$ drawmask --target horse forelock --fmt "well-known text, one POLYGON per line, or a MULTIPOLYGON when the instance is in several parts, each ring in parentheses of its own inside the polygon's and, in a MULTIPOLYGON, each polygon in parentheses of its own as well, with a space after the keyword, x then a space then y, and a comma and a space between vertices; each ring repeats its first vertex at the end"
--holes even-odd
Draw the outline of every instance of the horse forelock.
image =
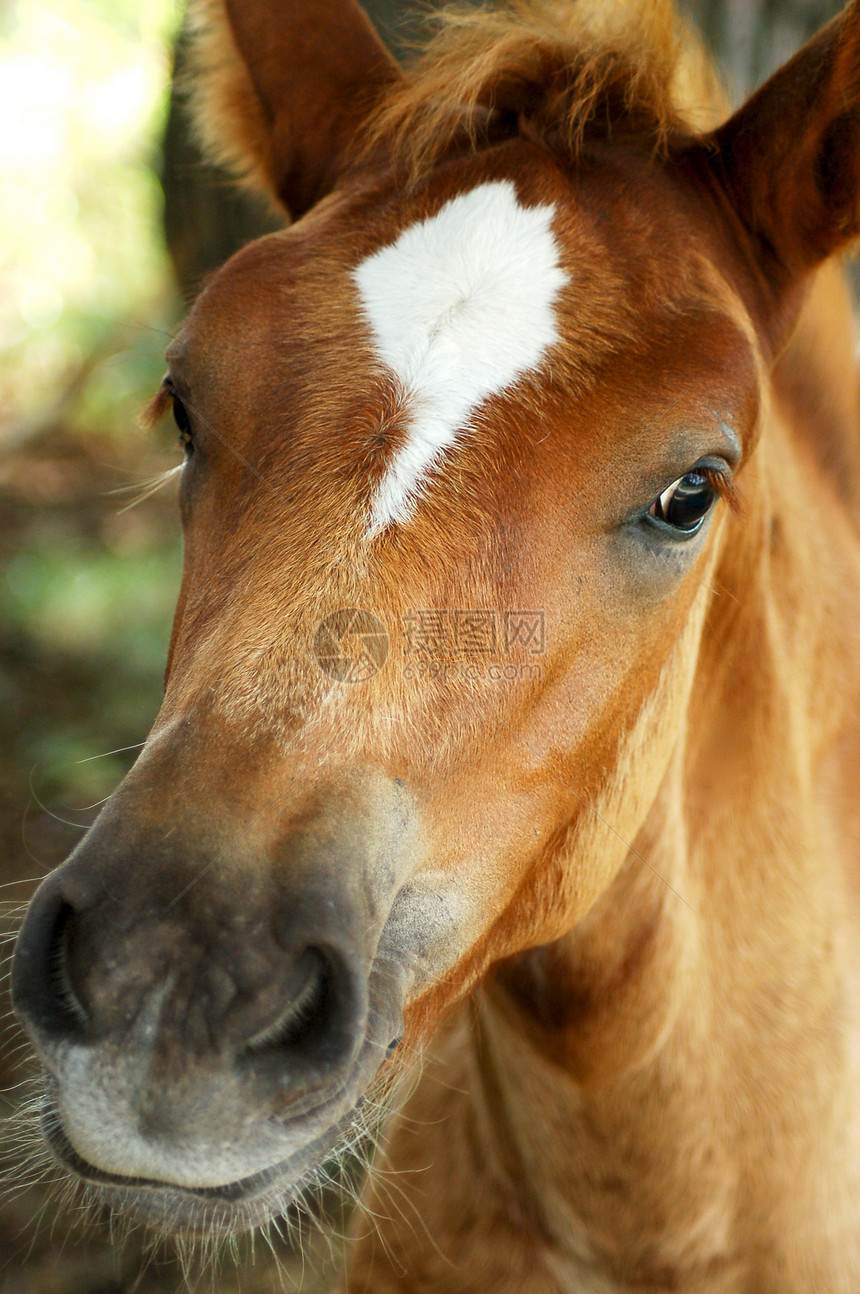
POLYGON ((403 80, 392 85, 367 124, 359 145, 366 151, 382 147, 395 155, 414 178, 429 171, 464 132, 475 144, 485 135, 522 132, 567 156, 576 155, 591 128, 605 131, 609 119, 615 135, 625 130, 641 136, 659 153, 674 134, 708 130, 725 114, 726 103, 716 76, 701 46, 668 0, 586 0, 578 5, 551 0, 510 0, 506 3, 468 7, 452 5, 431 18, 439 29, 403 80))

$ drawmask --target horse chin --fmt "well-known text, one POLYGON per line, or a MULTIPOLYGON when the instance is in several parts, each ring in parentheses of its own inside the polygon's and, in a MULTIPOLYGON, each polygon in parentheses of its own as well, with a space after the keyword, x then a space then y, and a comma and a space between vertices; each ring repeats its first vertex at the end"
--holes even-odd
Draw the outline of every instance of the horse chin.
POLYGON ((289 1158, 246 1177, 214 1187, 194 1187, 107 1172, 91 1164, 77 1152, 65 1132, 54 1100, 50 1093, 45 1098, 41 1118, 43 1136, 53 1157, 86 1192, 88 1202, 163 1233, 226 1238, 258 1227, 279 1216, 318 1212, 320 1187, 336 1185, 344 1160, 349 1159, 354 1173, 355 1160, 370 1132, 360 1113, 363 1098, 341 1120, 289 1158))

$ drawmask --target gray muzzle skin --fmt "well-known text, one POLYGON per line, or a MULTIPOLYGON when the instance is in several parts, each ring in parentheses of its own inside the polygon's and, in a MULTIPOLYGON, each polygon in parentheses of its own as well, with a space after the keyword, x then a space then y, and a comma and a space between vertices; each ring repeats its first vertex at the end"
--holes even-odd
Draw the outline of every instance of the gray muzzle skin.
POLYGON ((350 1125, 355 1107, 400 1037, 408 974, 379 947, 414 846, 414 812, 400 783, 377 777, 314 795, 269 841, 262 857, 237 830, 221 831, 202 812, 175 829, 153 831, 151 812, 135 812, 142 796, 131 775, 68 861, 46 879, 31 903, 15 951, 12 981, 14 1006, 48 1073, 43 1124, 51 1150, 73 1173, 101 1189, 109 1203, 176 1225, 218 1222, 251 1224, 287 1203, 305 1176, 350 1125))

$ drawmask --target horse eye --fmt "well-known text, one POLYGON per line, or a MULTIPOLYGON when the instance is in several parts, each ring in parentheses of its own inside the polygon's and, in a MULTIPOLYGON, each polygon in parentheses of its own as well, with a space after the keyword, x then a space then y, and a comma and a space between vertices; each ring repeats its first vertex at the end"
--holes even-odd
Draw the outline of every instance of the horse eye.
POLYGON ((190 417, 184 404, 177 395, 172 394, 172 408, 174 420, 179 431, 179 440, 186 453, 190 455, 194 448, 190 417))
POLYGON ((692 535, 700 529, 717 496, 718 491, 707 474, 693 469, 677 480, 654 501, 649 510, 649 515, 659 521, 686 535, 692 535))

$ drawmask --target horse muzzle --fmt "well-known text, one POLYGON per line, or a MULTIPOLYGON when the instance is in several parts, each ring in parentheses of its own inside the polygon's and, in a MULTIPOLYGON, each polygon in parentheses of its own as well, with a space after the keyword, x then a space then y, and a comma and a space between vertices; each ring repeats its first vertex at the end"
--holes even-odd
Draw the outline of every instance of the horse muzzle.
POLYGON ((193 831, 153 829, 153 815, 134 813, 141 789, 121 790, 69 860, 41 885, 20 933, 13 966, 13 1003, 48 1072, 42 1129, 55 1156, 114 1205, 172 1226, 249 1226, 287 1208, 320 1163, 345 1135, 354 1141, 359 1107, 401 1035, 409 966, 385 954, 380 943, 396 902, 410 850, 410 809, 400 785, 377 777, 369 787, 319 795, 270 840, 262 856, 240 833, 196 825, 193 831))

